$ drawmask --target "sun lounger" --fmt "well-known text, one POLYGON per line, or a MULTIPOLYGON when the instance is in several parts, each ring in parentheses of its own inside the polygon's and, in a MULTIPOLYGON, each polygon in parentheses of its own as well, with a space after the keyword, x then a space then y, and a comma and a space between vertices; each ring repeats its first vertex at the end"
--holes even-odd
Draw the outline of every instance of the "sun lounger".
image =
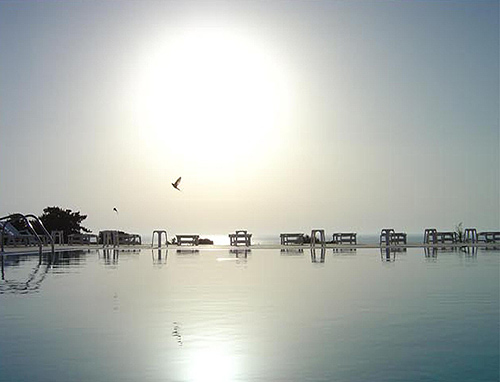
POLYGON ((197 246, 199 243, 199 235, 176 235, 176 242, 178 246, 186 245, 191 246, 197 246))
POLYGON ((250 234, 245 230, 241 230, 237 231, 233 234, 229 234, 230 244, 232 246, 240 246, 238 245, 250 246, 251 244, 251 238, 252 234, 250 234))
POLYGON ((281 233, 280 236, 280 241, 281 245, 302 245, 304 242, 304 234, 302 233, 281 233))

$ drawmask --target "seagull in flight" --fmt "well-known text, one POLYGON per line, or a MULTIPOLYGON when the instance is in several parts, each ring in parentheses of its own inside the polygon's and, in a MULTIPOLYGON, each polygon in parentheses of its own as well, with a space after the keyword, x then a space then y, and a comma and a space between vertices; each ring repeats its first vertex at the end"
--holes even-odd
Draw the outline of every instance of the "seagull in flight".
POLYGON ((180 177, 173 183, 171 183, 173 187, 179 191, 181 191, 178 187, 179 184, 181 180, 181 177, 180 177))
POLYGON ((118 214, 118 211, 116 207, 114 207, 113 210, 115 212, 118 214))

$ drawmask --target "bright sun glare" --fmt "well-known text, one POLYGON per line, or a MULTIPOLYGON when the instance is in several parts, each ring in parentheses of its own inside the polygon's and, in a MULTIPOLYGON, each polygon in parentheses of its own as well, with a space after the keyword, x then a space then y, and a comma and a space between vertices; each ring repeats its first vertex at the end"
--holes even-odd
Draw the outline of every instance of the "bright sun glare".
POLYGON ((191 379, 196 382, 229 382, 233 380, 235 376, 237 366, 234 358, 222 352, 217 348, 212 348, 208 349, 202 350, 195 354, 191 360, 191 379))
POLYGON ((207 28, 192 28, 183 33, 178 33, 153 47, 140 76, 140 84, 135 99, 137 122, 149 132, 146 137, 165 144, 174 144, 173 149, 188 149, 216 166, 230 155, 232 163, 244 160, 256 150, 263 153, 276 138, 279 131, 286 123, 290 97, 285 69, 277 63, 276 55, 233 29, 207 28))

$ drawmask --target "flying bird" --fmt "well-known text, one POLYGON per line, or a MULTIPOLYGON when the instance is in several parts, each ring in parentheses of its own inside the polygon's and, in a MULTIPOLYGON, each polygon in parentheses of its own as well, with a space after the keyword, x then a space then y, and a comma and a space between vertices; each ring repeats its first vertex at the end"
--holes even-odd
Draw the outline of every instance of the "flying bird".
POLYGON ((113 210, 115 212, 118 214, 118 211, 116 207, 114 207, 113 210))
POLYGON ((173 183, 171 183, 174 188, 180 191, 181 191, 178 187, 181 180, 181 177, 180 177, 173 183))

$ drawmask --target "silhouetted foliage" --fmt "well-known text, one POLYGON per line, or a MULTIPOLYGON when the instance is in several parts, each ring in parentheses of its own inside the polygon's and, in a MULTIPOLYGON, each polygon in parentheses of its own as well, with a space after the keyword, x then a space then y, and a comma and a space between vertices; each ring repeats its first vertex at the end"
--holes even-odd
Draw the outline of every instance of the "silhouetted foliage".
POLYGON ((44 235, 45 233, 43 228, 37 220, 30 216, 26 218, 28 220, 23 219, 21 214, 15 213, 8 214, 10 218, 8 223, 14 228, 22 235, 32 235, 33 233, 32 229, 39 235, 44 235), (31 224, 31 229, 28 224, 27 221, 31 224))
POLYGON ((459 242, 463 242, 464 235, 463 224, 461 221, 460 223, 455 226, 455 231, 457 235, 458 240, 459 242))
POLYGON ((213 241, 207 238, 200 238, 198 242, 199 245, 213 245, 213 241))
POLYGON ((40 219, 49 233, 55 230, 63 231, 64 239, 66 242, 69 234, 79 234, 85 232, 91 232, 90 230, 82 226, 81 222, 87 218, 87 215, 81 215, 79 211, 73 212, 69 209, 64 210, 58 207, 48 207, 43 210, 43 213, 40 219))
POLYGON ((19 218, 11 218, 9 222, 11 225, 21 233, 27 233, 29 232, 29 228, 24 220, 19 218))

